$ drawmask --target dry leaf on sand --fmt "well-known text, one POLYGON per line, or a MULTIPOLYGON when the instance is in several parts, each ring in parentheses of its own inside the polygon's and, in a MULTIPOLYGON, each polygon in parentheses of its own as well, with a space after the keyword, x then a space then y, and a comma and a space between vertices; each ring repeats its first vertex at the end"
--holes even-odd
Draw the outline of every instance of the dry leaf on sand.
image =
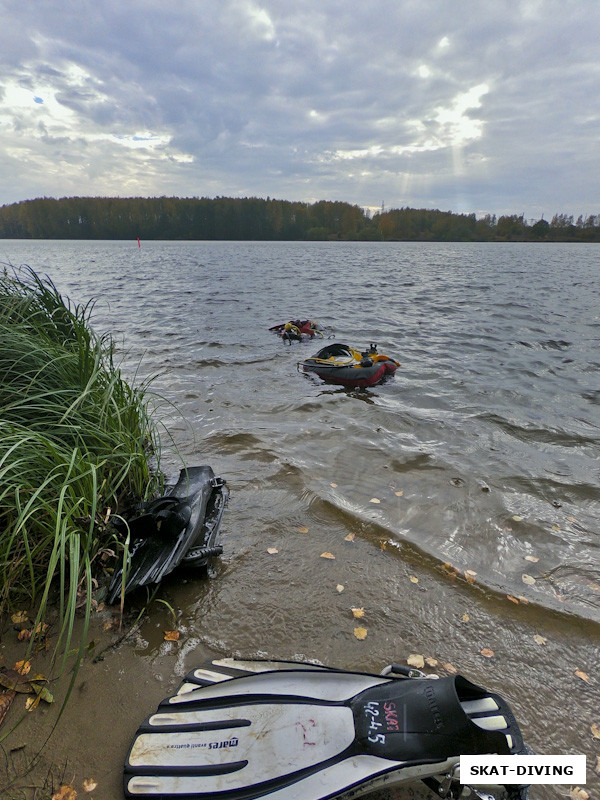
POLYGON ((589 800, 590 796, 585 790, 578 787, 571 787, 569 793, 569 797, 573 800, 589 800))
POLYGON ((77 793, 72 786, 68 785, 61 785, 58 791, 52 795, 52 800, 76 800, 77 796, 77 793))
POLYGON ((8 691, 0 692, 0 725, 1 725, 16 695, 16 691, 10 690, 8 691))
POLYGON ((450 674, 457 674, 458 671, 456 667, 452 664, 448 662, 444 662, 441 666, 445 669, 444 670, 450 674))

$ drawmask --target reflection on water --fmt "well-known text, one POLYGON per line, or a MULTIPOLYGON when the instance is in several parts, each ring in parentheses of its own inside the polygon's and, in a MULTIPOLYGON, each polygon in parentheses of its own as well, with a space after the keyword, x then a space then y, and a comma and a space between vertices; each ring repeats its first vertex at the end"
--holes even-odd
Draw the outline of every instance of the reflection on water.
MULTIPOLYGON (((5 259, 46 271, 78 303, 95 296, 94 325, 114 335, 125 372, 139 380, 153 374, 163 420, 186 464, 208 463, 228 480, 232 495, 223 523, 224 556, 213 566, 213 580, 174 580, 163 588, 169 602, 181 609, 188 634, 181 652, 182 670, 193 663, 192 643, 204 642, 219 652, 290 658, 300 654, 343 666, 376 669, 413 651, 458 665, 464 673, 512 696, 540 752, 585 752, 575 733, 564 728, 564 711, 555 700, 569 692, 583 721, 592 718, 592 697, 572 676, 576 666, 591 674, 600 617, 599 359, 600 319, 599 247, 591 245, 147 242, 139 250, 135 242, 3 242, 5 259), (308 343, 286 346, 267 328, 297 316, 314 318, 338 340, 363 349, 370 341, 402 364, 394 377, 378 387, 354 391, 330 386, 297 370, 297 362, 319 348, 308 343), (365 607, 366 641, 356 640, 351 607, 365 607), (484 647, 495 651, 492 661, 480 656, 484 647)), ((165 470, 175 476, 179 466, 174 447, 165 454, 165 470)))

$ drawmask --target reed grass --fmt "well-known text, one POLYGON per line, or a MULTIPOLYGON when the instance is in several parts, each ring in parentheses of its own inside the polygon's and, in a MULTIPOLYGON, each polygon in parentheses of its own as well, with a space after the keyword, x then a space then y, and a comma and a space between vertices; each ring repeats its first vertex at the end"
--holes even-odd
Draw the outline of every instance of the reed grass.
POLYGON ((52 282, 27 268, 0 275, 0 614, 26 605, 41 624, 52 610, 57 651, 65 656, 71 647, 76 608, 83 606, 87 626, 96 576, 99 572, 99 555, 114 542, 105 520, 131 502, 151 496, 160 487, 159 442, 146 384, 132 389, 114 363, 111 337, 95 335, 90 323, 92 304, 76 305, 63 298, 52 282))

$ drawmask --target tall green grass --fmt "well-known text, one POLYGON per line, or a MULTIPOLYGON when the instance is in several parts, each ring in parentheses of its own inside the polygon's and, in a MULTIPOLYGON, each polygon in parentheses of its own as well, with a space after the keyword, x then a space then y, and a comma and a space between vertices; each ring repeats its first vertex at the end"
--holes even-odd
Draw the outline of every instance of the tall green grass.
POLYGON ((66 655, 70 647, 77 606, 83 606, 88 620, 101 552, 114 542, 105 522, 110 513, 118 513, 126 504, 152 495, 160 486, 159 443, 146 386, 131 388, 114 362, 111 338, 96 336, 90 324, 91 304, 77 305, 62 297, 52 282, 27 268, 0 275, 0 613, 27 605, 41 623, 52 609, 57 650, 66 655))

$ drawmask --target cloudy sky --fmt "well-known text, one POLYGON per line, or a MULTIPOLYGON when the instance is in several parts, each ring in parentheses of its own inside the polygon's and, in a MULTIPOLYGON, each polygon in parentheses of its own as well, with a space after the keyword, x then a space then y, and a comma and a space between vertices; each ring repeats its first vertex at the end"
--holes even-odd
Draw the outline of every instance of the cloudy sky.
POLYGON ((600 3, 596 0, 148 0, 0 0, 0 205, 40 196, 253 196, 305 201, 340 200, 371 208, 408 206, 477 213, 524 213, 527 218, 551 217, 555 213, 600 214, 600 3))

